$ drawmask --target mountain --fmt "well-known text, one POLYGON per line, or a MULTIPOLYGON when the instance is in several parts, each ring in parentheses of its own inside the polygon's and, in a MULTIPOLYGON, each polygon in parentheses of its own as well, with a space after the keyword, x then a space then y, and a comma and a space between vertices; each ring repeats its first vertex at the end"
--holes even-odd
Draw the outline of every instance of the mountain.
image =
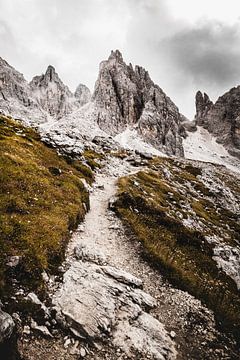
POLYGON ((89 89, 86 85, 82 84, 79 84, 74 94, 75 96, 75 97, 79 103, 80 106, 83 106, 89 102, 90 102, 91 98, 91 93, 89 89))
POLYGON ((225 146, 228 150, 230 154, 235 156, 240 157, 240 86, 231 89, 222 96, 219 97, 215 104, 210 100, 207 94, 203 94, 199 91, 196 95, 196 113, 195 118, 197 125, 203 126, 206 129, 217 138, 217 141, 225 146))
POLYGON ((154 84, 145 68, 136 65, 135 70, 131 64, 127 65, 124 61, 121 52, 117 50, 112 52, 108 60, 102 62, 100 65, 99 75, 96 83, 92 101, 94 102, 97 108, 97 122, 100 128, 111 135, 119 134, 128 128, 136 129, 138 134, 147 142, 167 154, 183 156, 182 137, 181 115, 177 107, 158 85, 154 84))
POLYGON ((240 196, 239 159, 231 157, 223 145, 233 147, 238 131, 237 96, 229 96, 217 106, 204 94, 198 93, 196 123, 190 124, 159 86, 154 83, 145 69, 126 64, 120 52, 115 50, 100 66, 99 74, 92 98, 88 88, 81 83, 74 93, 62 82, 54 68, 50 65, 44 74, 34 77, 30 83, 4 60, 0 61, 0 105, 3 112, 23 119, 14 121, 11 117, 0 114, 0 326, 0 359, 49 359, 49 353, 53 360, 82 358, 103 360, 120 358, 125 359, 239 359, 240 283, 240 196), (228 110, 231 127, 218 125, 220 109, 225 106, 228 110), (226 143, 216 143, 216 134, 226 129, 226 143), (22 121, 37 127, 38 131, 23 125, 22 121), (216 115, 214 126, 210 121, 209 114, 216 115))
POLYGON ((45 121, 46 115, 43 110, 39 106, 38 102, 36 100, 32 95, 30 86, 24 78, 22 74, 17 71, 4 60, 0 57, 0 107, 1 111, 11 115, 12 116, 17 118, 21 118, 27 120, 30 114, 34 121, 39 122, 45 121))
POLYGON ((37 126, 38 124, 59 119, 76 110, 90 100, 90 90, 85 86, 80 83, 74 95, 59 77, 53 66, 49 66, 44 74, 34 77, 30 83, 27 82, 22 74, 17 71, 4 60, 0 58, 0 107, 1 111, 14 117, 22 119, 26 123, 31 122, 31 124, 37 126))
POLYGON ((56 72, 54 66, 48 66, 46 73, 39 76, 35 76, 30 83, 30 87, 32 91, 33 96, 37 99, 41 107, 46 111, 53 117, 57 119, 73 111, 74 105, 76 106, 76 99, 67 86, 63 84, 63 83, 56 72))

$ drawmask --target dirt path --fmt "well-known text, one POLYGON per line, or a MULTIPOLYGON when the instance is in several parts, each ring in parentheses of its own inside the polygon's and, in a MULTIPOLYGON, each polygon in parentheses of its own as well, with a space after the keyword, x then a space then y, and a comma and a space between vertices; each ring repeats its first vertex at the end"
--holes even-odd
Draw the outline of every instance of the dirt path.
MULTIPOLYGON (((231 349, 232 345, 230 340, 222 335, 216 328, 212 312, 203 306, 200 302, 187 293, 171 286, 160 272, 152 268, 142 257, 142 246, 131 235, 127 234, 121 222, 112 211, 108 209, 109 199, 116 194, 116 182, 118 177, 133 171, 132 167, 124 161, 113 159, 108 164, 97 176, 95 185, 90 197, 91 209, 87 215, 84 222, 74 234, 68 248, 67 259, 68 268, 76 266, 75 260, 74 249, 79 246, 94 249, 94 253, 104 257, 107 264, 130 273, 143 281, 143 290, 153 296, 157 301, 157 306, 151 311, 152 315, 162 323, 169 332, 178 352, 177 359, 237 359, 231 349)), ((117 359, 122 357, 111 350, 112 346, 108 344, 101 351, 99 350, 94 354, 87 355, 87 359, 117 359)))

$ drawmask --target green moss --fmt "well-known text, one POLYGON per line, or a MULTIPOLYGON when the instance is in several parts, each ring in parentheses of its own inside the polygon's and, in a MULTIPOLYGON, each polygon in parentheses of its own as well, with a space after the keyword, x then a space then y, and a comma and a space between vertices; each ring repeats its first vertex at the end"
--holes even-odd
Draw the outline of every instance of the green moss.
POLYGON ((84 164, 80 161, 79 160, 67 159, 68 163, 75 168, 78 172, 80 177, 85 179, 89 184, 92 184, 94 180, 94 174, 92 170, 89 166, 84 164))
POLYGON ((212 259, 213 253, 212 245, 205 240, 205 235, 220 235, 225 242, 234 244, 239 233, 239 225, 231 212, 223 207, 209 191, 201 191, 201 194, 196 193, 196 184, 204 189, 205 185, 200 180, 202 170, 171 159, 155 159, 149 164, 156 171, 141 171, 136 174, 119 179, 119 190, 118 199, 115 204, 116 212, 143 244, 147 258, 166 272, 167 276, 176 284, 207 303, 227 326, 232 329, 239 330, 240 316, 240 299, 239 292, 233 280, 217 268, 216 262, 212 259), (197 231, 184 226, 178 214, 193 217, 202 226, 202 230, 197 231), (170 175, 166 178, 165 169, 169 170, 170 175), (180 204, 186 204, 183 209, 180 204))
POLYGON ((127 151, 123 149, 116 151, 111 151, 111 156, 122 159, 125 159, 128 155, 127 151))
POLYGON ((83 154, 83 158, 84 158, 87 164, 90 168, 90 169, 94 171, 95 170, 102 167, 101 163, 99 162, 105 158, 103 154, 97 153, 94 150, 90 149, 86 149, 83 154))
POLYGON ((89 207, 89 197, 81 180, 83 178, 90 182, 94 179, 91 170, 80 162, 70 164, 58 156, 55 150, 48 147, 41 142, 38 135, 35 131, 20 124, 4 116, 0 116, 0 166, 1 170, 0 175, 0 274, 1 294, 7 284, 8 276, 6 263, 9 256, 18 255, 22 258, 21 269, 18 273, 19 279, 23 273, 25 278, 29 279, 29 284, 33 279, 37 279, 43 270, 53 271, 64 258, 64 253, 70 230, 75 228, 84 217, 86 211, 89 207))

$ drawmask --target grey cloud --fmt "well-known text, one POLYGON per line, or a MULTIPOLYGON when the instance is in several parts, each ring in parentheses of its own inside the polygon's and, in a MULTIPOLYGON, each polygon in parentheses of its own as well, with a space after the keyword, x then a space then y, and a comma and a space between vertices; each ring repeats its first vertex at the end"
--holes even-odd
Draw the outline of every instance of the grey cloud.
POLYGON ((209 86, 223 86, 240 81, 240 69, 239 65, 240 55, 240 27, 238 23, 233 26, 229 26, 215 22, 208 22, 199 27, 188 29, 181 32, 170 38, 165 39, 159 43, 159 49, 165 50, 167 60, 172 62, 174 66, 183 71, 184 75, 192 78, 195 84, 209 86))
POLYGON ((240 82, 240 67, 238 66, 240 57, 240 44, 239 25, 228 26, 224 23, 208 22, 189 25, 188 19, 176 20, 171 13, 167 0, 50 0, 22 0, 19 7, 19 0, 0 0, 0 55, 21 72, 30 80, 32 76, 44 72, 49 64, 55 66, 61 78, 73 90, 81 82, 87 84, 92 90, 97 76, 99 63, 109 55, 111 49, 119 48, 127 62, 144 66, 149 72, 151 76, 176 103, 180 107, 181 111, 191 117, 194 111, 194 93, 199 87, 203 90, 215 95, 219 95, 228 88, 240 82))

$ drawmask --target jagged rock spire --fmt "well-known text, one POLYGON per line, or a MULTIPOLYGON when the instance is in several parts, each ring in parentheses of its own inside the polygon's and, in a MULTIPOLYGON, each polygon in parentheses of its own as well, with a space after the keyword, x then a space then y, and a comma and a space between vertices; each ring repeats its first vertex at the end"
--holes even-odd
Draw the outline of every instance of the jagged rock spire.
POLYGON ((222 96, 219 97, 215 104, 209 99, 208 95, 204 93, 204 96, 201 92, 197 92, 196 97, 196 114, 195 118, 198 125, 203 126, 216 137, 219 142, 225 145, 231 154, 236 156, 240 158, 240 86, 231 89, 222 96))
POLYGON ((45 75, 45 78, 49 80, 50 81, 52 81, 54 77, 58 77, 58 75, 56 73, 55 68, 51 65, 50 64, 47 68, 45 75))
POLYGON ((195 120, 197 125, 203 126, 205 121, 205 117, 208 111, 209 111, 213 104, 209 97, 205 92, 203 95, 201 91, 198 91, 196 94, 195 100, 196 110, 195 120))
POLYGON ((76 99, 77 99, 81 107, 87 103, 91 100, 91 93, 89 89, 86 85, 82 84, 79 84, 74 94, 76 99))
POLYGON ((153 83, 148 73, 144 68, 137 66, 133 69, 132 65, 127 65, 123 60, 122 55, 119 50, 111 52, 109 58, 101 63, 98 79, 96 83, 94 92, 93 99, 98 109, 98 123, 100 128, 113 135, 123 131, 128 127, 135 127, 145 140, 161 150, 169 154, 179 155, 183 155, 182 140, 180 134, 180 121, 181 115, 175 105, 157 85, 153 83))
POLYGON ((114 50, 112 50, 110 55, 108 59, 109 60, 115 60, 122 63, 123 62, 123 58, 122 53, 118 50, 112 51, 114 50))

